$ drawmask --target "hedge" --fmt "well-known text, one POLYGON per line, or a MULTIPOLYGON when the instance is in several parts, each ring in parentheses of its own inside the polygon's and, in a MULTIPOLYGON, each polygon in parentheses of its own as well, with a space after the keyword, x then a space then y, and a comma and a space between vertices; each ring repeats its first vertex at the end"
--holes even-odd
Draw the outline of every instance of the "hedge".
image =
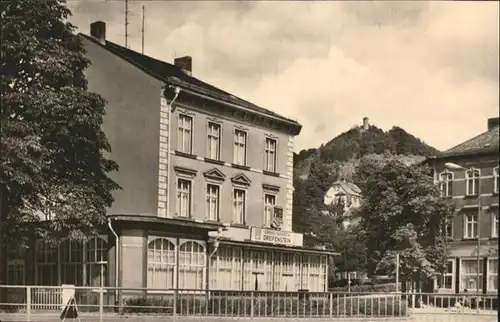
MULTIPOLYGON (((407 316, 407 303, 397 298, 391 297, 386 298, 382 297, 349 297, 333 295, 331 307, 329 298, 313 298, 313 294, 309 299, 299 299, 299 295, 292 295, 288 294, 287 297, 271 296, 262 297, 255 295, 253 299, 253 316, 293 317, 302 316, 315 316, 319 317, 338 316, 407 316)), ((209 298, 205 295, 178 296, 176 303, 172 297, 164 297, 160 298, 144 297, 130 298, 126 300, 123 309, 124 314, 163 314, 170 315, 174 313, 174 304, 178 315, 205 315, 228 316, 252 316, 252 300, 248 295, 240 296, 231 296, 212 294, 209 298)))
POLYGON ((355 285, 350 287, 350 290, 347 286, 345 287, 338 287, 328 290, 331 292, 335 292, 346 293, 350 291, 352 293, 387 293, 396 292, 396 283, 391 283, 389 284, 367 285, 368 284, 362 285, 355 285))

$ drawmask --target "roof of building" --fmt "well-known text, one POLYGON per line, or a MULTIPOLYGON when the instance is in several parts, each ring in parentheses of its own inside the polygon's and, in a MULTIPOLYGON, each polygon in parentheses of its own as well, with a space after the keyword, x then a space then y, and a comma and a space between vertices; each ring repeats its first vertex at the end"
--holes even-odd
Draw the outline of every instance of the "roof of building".
POLYGON ((439 154, 437 157, 448 157, 453 156, 466 155, 489 152, 494 152, 499 150, 499 141, 500 127, 496 126, 488 131, 480 134, 439 154))
POLYGON ((349 182, 340 180, 333 182, 332 186, 338 185, 347 193, 345 194, 352 195, 361 196, 361 190, 356 184, 349 182))
POLYGON ((298 126, 300 131, 301 126, 298 122, 256 105, 250 102, 237 97, 227 92, 200 80, 186 73, 176 66, 172 64, 147 56, 127 48, 121 46, 107 40, 104 45, 89 35, 79 34, 84 38, 91 41, 139 68, 151 76, 157 79, 206 96, 258 112, 278 119, 291 125, 298 126))

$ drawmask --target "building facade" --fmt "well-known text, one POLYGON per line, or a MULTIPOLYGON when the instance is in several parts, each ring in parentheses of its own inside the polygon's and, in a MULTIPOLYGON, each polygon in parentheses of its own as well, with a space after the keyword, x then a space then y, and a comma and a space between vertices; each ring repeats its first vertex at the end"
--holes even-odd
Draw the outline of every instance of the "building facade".
POLYGON ((123 189, 116 192, 114 205, 109 209, 108 224, 102 231, 102 236, 95 236, 84 245, 66 240, 55 248, 41 241, 9 262, 9 284, 112 286, 153 290, 182 289, 256 290, 267 291, 327 290, 328 258, 334 254, 319 250, 304 249, 302 234, 292 232, 293 162, 294 137, 300 133, 301 124, 243 100, 192 77, 192 58, 183 56, 171 64, 151 58, 106 40, 104 22, 91 24, 91 36, 80 35, 92 64, 86 72, 90 91, 100 93, 108 102, 103 127, 112 148, 110 158, 118 162, 121 169, 111 176, 123 189))
POLYGON ((435 281, 435 287, 440 292, 460 293, 466 290, 471 293, 497 293, 498 287, 498 229, 499 155, 499 133, 498 118, 488 119, 488 130, 483 133, 444 152, 437 157, 428 160, 433 169, 435 182, 440 184, 442 197, 452 200, 457 205, 457 214, 447 226, 447 231, 450 253, 445 273, 435 281))

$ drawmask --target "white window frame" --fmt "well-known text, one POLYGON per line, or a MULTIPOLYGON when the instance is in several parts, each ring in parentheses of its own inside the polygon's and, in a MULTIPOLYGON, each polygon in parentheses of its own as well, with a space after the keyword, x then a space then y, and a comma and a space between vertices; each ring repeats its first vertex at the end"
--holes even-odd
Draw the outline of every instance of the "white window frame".
POLYGON ((109 247, 107 242, 107 238, 104 238, 104 236, 94 236, 88 240, 85 244, 84 249, 84 264, 85 280, 84 282, 86 286, 99 287, 107 285, 108 260, 107 256, 109 247), (99 281, 98 285, 92 285, 92 273, 95 267, 99 267, 99 281))
POLYGON ((243 271, 244 270, 243 288, 247 291, 255 291, 255 279, 258 278, 258 291, 273 291, 273 251, 268 249, 250 249, 250 250, 245 251, 243 271))
POLYGON ((487 291, 495 291, 495 293, 498 289, 498 258, 488 258, 487 269, 487 291), (490 285, 493 284, 489 281, 495 278, 493 277, 496 277, 497 282, 496 283, 496 287, 491 289, 490 285), (495 266, 491 263, 493 262, 495 261, 497 262, 496 266, 496 270, 493 266, 495 266))
POLYGON ((176 190, 177 194, 176 199, 176 216, 181 217, 187 218, 191 218, 192 216, 193 204, 193 180, 185 177, 177 177, 176 186, 176 190), (188 182, 189 184, 189 190, 188 195, 189 199, 188 204, 189 208, 186 211, 186 213, 184 213, 184 209, 183 211, 182 206, 181 200, 182 201, 181 195, 186 193, 183 191, 179 191, 179 186, 181 181, 188 182))
POLYGON ((265 156, 264 170, 269 172, 276 173, 277 171, 277 140, 273 138, 266 138, 265 141, 265 152, 264 156, 265 156), (274 148, 273 146, 274 143, 274 148))
POLYGON ((454 220, 453 218, 446 222, 445 227, 445 236, 448 238, 453 238, 454 236, 454 220), (449 231, 449 235, 448 233, 449 231))
POLYGON ((460 281, 460 285, 459 289, 461 293, 464 289, 467 289, 469 293, 479 293, 482 291, 483 281, 483 277, 484 273, 483 268, 483 261, 482 257, 480 260, 480 264, 479 271, 480 281, 479 281, 475 283, 479 283, 478 287, 477 289, 471 288, 468 287, 468 285, 464 285, 464 281, 463 280, 467 277, 465 276, 469 276, 469 279, 474 279, 474 281, 477 277, 477 273, 475 272, 468 274, 464 274, 464 267, 463 263, 466 261, 474 262, 476 266, 477 264, 477 258, 469 257, 471 258, 461 258, 460 261, 460 277, 459 275, 460 281))
POLYGON ((271 225, 274 219, 274 208, 277 204, 277 197, 276 193, 264 192, 263 200, 264 208, 264 227, 269 228, 267 227, 271 227, 271 225), (274 200, 274 203, 267 203, 267 199, 269 198, 274 200))
POLYGON ((206 220, 213 221, 220 221, 220 212, 221 190, 221 186, 218 184, 213 183, 209 182, 210 183, 206 183, 206 220), (217 190, 217 194, 214 199, 214 196, 210 194, 210 188, 216 188, 217 190), (215 203, 215 212, 213 215, 212 212, 212 203, 215 203))
POLYGON ((492 222, 491 229, 491 237, 494 238, 498 238, 498 229, 499 227, 498 208, 491 213, 491 224, 492 222))
POLYGON ((206 246, 204 242, 198 240, 184 239, 180 239, 178 249, 178 279, 179 284, 177 288, 180 289, 198 290, 202 290, 206 289, 206 267, 207 263, 206 258, 206 246), (197 274, 201 272, 201 283, 200 287, 190 288, 184 288, 185 283, 190 280, 188 274, 194 272, 192 271, 197 270, 197 274), (182 249, 183 246, 188 244, 191 243, 194 245, 198 245, 202 250, 202 252, 195 252, 192 250, 189 252, 183 252, 182 249), (196 262, 197 259, 200 262, 196 262), (186 273, 186 276, 182 275, 186 273))
POLYGON ((475 168, 470 168, 472 169, 467 170, 465 174, 466 174, 465 178, 466 182, 466 195, 469 196, 474 196, 479 194, 480 187, 481 181, 480 183, 481 174, 480 170, 475 168), (477 185, 475 182, 477 179, 477 185), (472 184, 472 189, 471 187, 472 184), (471 190, 473 191, 468 191, 471 190))
POLYGON ((177 240, 173 238, 155 236, 148 239, 147 250, 147 284, 148 292, 163 292, 168 289, 176 288, 177 282, 177 240), (165 273, 167 278, 165 277, 166 285, 159 284, 158 279, 155 275, 158 274, 157 270, 162 270, 162 269, 166 271, 158 273, 165 273), (163 242, 165 242, 169 245, 173 246, 173 249, 163 247, 163 242), (156 240, 162 242, 160 249, 156 248, 156 240), (168 271, 172 272, 171 281, 169 286, 168 271), (159 253, 159 261, 157 254, 159 253))
POLYGON ((466 213, 464 215, 464 239, 473 239, 477 238, 478 234, 479 223, 478 220, 478 214, 474 214, 466 213), (471 225, 473 231, 471 232, 469 229, 469 225, 471 225))
POLYGON ((246 225, 247 215, 247 201, 248 195, 247 197, 248 190, 240 187, 234 187, 232 190, 232 223, 242 225, 246 225), (237 216, 237 203, 240 203, 243 202, 243 218, 236 218, 237 216), (243 201, 236 200, 236 191, 243 192, 244 196, 243 197, 243 201))
POLYGON ((448 171, 444 171, 439 174, 440 189, 441 197, 451 197, 453 193, 453 183, 454 177, 452 172, 448 171))
POLYGON ((498 166, 493 169, 494 186, 493 189, 494 193, 499 193, 499 177, 500 175, 499 171, 499 166, 498 166))
POLYGON ((220 246, 217 250, 215 256, 211 257, 211 265, 210 272, 211 276, 210 285, 210 289, 227 290, 234 290, 241 291, 243 283, 242 277, 242 273, 244 257, 244 249, 240 247, 228 246, 220 246))
POLYGON ((438 286, 440 290, 445 290, 449 291, 454 289, 455 285, 456 260, 454 259, 449 259, 448 258, 447 263, 446 271, 438 276, 437 278, 440 279, 440 283, 436 284, 438 286), (446 279, 451 277, 451 283, 450 287, 446 287, 446 279), (448 264, 451 263, 451 272, 448 271, 448 264))
POLYGON ((247 161, 247 157, 248 133, 245 131, 240 129, 236 129, 234 130, 233 145, 233 163, 238 165, 245 166, 246 166, 247 161), (239 150, 242 149, 242 151, 239 150), (239 135, 242 134, 241 136, 239 135), (242 153, 243 155, 240 154, 242 153))
POLYGON ((178 114, 178 131, 177 150, 183 153, 192 154, 193 148, 193 129, 194 121, 193 117, 183 114, 178 114))
POLYGON ((220 124, 213 122, 209 121, 207 127, 207 158, 214 160, 220 160, 221 148, 221 132, 222 128, 220 124))

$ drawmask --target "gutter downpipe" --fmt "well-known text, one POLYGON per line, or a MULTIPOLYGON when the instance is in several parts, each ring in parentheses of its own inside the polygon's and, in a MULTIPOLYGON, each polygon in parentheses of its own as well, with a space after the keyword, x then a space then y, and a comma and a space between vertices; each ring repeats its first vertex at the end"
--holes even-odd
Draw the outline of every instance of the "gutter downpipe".
POLYGON ((111 222, 111 218, 108 217, 108 226, 115 238, 115 302, 118 302, 118 295, 119 269, 119 237, 116 232, 113 228, 111 222))

